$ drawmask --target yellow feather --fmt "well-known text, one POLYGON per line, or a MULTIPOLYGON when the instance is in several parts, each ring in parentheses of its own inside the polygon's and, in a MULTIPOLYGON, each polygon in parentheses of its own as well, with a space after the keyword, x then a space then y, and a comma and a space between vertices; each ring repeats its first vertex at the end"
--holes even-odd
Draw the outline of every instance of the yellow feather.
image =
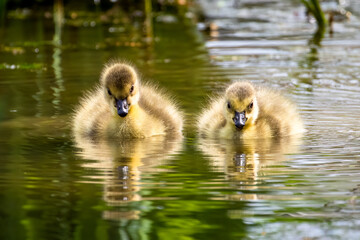
POLYGON ((211 99, 208 107, 204 109, 198 118, 197 125, 198 131, 201 136, 212 137, 216 137, 228 139, 256 139, 276 137, 276 138, 304 133, 304 129, 302 121, 296 107, 293 103, 278 92, 263 87, 255 86, 248 82, 237 82, 230 85, 222 96, 211 99), (235 126, 234 121, 234 116, 235 112, 243 112, 246 117, 246 123, 240 128, 235 126))
POLYGON ((162 91, 155 87, 149 84, 141 84, 133 67, 127 64, 120 62, 112 62, 106 66, 101 75, 100 84, 94 90, 87 93, 81 100, 79 105, 75 110, 73 118, 73 129, 74 135, 93 138, 144 138, 157 135, 181 135, 183 124, 183 118, 182 114, 178 109, 173 100, 162 91), (116 101, 126 99, 128 104, 128 114, 124 117, 120 117, 117 112, 116 101))

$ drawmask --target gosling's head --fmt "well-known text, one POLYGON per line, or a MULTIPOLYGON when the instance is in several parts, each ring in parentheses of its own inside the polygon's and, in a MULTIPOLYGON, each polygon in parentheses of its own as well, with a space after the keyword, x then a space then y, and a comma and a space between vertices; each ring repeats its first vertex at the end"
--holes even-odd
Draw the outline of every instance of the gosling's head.
POLYGON ((121 117, 125 117, 131 111, 131 107, 137 104, 139 99, 139 83, 137 74, 133 67, 123 63, 111 63, 105 67, 102 73, 100 81, 103 87, 106 100, 108 101, 112 111, 114 115, 117 114, 121 117))
POLYGON ((225 100, 226 98, 224 109, 225 107, 225 117, 229 122, 233 122, 236 128, 240 130, 249 125, 253 124, 257 118, 259 110, 256 98, 256 92, 252 84, 248 82, 236 82, 228 87, 225 94, 225 100))

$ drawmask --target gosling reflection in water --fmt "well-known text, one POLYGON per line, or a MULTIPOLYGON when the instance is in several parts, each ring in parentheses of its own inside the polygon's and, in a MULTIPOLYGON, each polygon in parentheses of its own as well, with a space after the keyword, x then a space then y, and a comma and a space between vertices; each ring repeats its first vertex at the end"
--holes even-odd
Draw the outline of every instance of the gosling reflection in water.
MULTIPOLYGON (((180 151, 182 147, 182 137, 174 137, 158 136, 145 139, 130 139, 118 141, 108 141, 102 140, 96 141, 76 135, 75 138, 76 147, 79 148, 78 155, 85 159, 95 161, 85 162, 81 165, 85 168, 96 169, 96 173, 87 177, 94 180, 97 184, 99 179, 103 181, 104 187, 103 197, 106 203, 110 206, 122 206, 132 201, 145 200, 139 193, 141 189, 141 178, 143 174, 164 171, 158 167, 171 159, 173 155, 180 151)), ((103 218, 108 219, 118 220, 121 219, 137 219, 140 211, 113 211, 109 210, 103 212, 103 218)))
POLYGON ((283 161, 288 160, 287 155, 297 153, 302 141, 300 137, 285 137, 287 138, 276 139, 272 138, 264 139, 256 139, 243 141, 239 141, 238 139, 231 140, 221 139, 199 138, 198 145, 203 154, 209 157, 210 165, 213 167, 214 171, 225 172, 225 179, 230 183, 231 188, 239 190, 237 194, 226 195, 226 199, 237 200, 252 200, 261 199, 264 197, 252 192, 259 188, 257 185, 262 178, 269 174, 267 171, 269 166, 279 164, 283 161))

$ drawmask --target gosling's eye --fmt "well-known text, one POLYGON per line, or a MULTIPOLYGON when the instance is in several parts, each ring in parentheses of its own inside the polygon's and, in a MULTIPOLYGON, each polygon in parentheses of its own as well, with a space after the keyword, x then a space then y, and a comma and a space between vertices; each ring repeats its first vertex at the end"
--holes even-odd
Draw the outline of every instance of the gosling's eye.
POLYGON ((251 102, 248 106, 249 109, 252 109, 253 107, 253 102, 251 102))
POLYGON ((107 90, 108 93, 111 97, 112 94, 110 90, 108 88, 107 90))
POLYGON ((130 93, 132 93, 134 89, 134 88, 133 84, 130 89, 130 93))
POLYGON ((227 104, 227 108, 230 109, 231 109, 231 105, 229 101, 227 104))

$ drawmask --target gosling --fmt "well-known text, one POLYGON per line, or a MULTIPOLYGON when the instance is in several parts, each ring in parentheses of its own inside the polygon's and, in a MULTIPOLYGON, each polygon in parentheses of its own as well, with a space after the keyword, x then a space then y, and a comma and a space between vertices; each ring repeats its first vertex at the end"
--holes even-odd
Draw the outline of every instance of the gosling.
POLYGON ((164 92, 148 83, 141 83, 137 73, 133 67, 127 64, 120 62, 109 62, 103 69, 100 79, 100 83, 96 88, 85 95, 76 109, 73 119, 73 130, 76 137, 89 137, 93 139, 100 138, 144 138, 159 135, 181 135, 183 124, 183 116, 174 103, 164 92))
POLYGON ((198 119, 197 125, 200 135, 206 137, 216 137, 228 139, 250 139, 273 138, 279 138, 292 135, 300 134, 304 132, 303 124, 295 105, 290 101, 277 92, 263 87, 255 86, 248 82, 235 82, 228 87, 225 92, 225 96, 221 96, 211 100, 210 106, 201 113, 198 119))

